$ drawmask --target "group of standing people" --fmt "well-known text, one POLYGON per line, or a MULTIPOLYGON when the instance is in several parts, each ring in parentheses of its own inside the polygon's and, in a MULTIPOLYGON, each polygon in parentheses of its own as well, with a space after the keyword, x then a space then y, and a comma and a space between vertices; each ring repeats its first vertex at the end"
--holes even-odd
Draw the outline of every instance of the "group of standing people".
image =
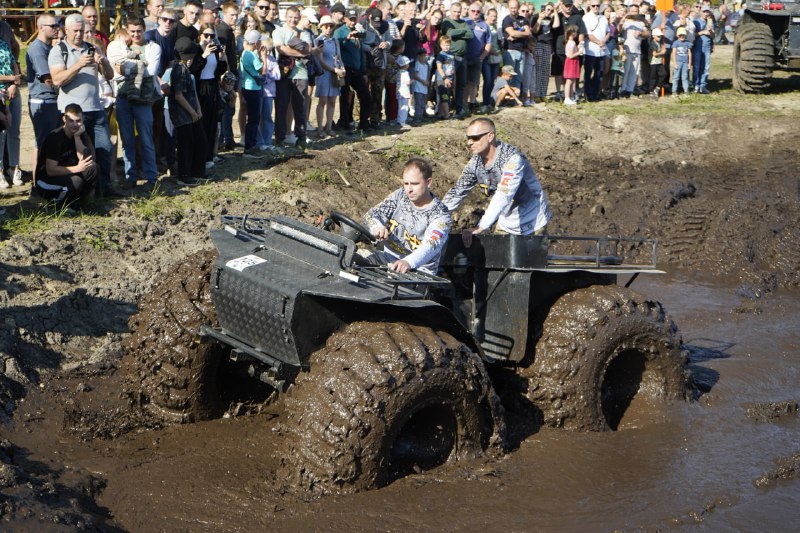
MULTIPOLYGON (((545 101, 549 94, 569 105, 577 102, 582 69, 584 98, 590 102, 606 97, 659 92, 671 71, 673 94, 681 87, 705 94, 716 28, 708 0, 689 5, 678 4, 673 11, 655 13, 649 3, 633 0, 627 5, 602 4, 597 0, 547 2, 538 9, 519 0, 471 2, 432 0, 422 8, 410 1, 375 0, 367 10, 319 0, 317 7, 289 6, 281 20, 277 0, 258 0, 243 9, 238 3, 188 0, 179 13, 158 0, 148 0, 146 18, 129 17, 111 38, 97 29, 97 11, 91 5, 60 20, 48 13, 37 17, 37 37, 27 49, 28 105, 38 147, 33 154, 34 182, 43 197, 72 198, 85 195, 87 188, 55 171, 40 157, 49 132, 66 126, 65 112, 70 104, 79 106, 82 128, 91 141, 91 159, 78 152, 74 157, 93 172, 92 186, 100 196, 121 193, 112 183, 118 143, 124 160, 124 176, 117 180, 123 190, 154 183, 166 169, 182 186, 202 183, 223 152, 242 147, 246 157, 259 158, 280 154, 291 145, 304 150, 309 141, 355 132, 366 134, 388 127, 405 128, 424 121, 489 112, 502 105, 524 105, 545 101), (237 107, 241 140, 236 144, 232 127, 237 107), (548 92, 552 77, 556 91, 548 92)), ((0 188, 23 183, 19 163, 19 127, 21 119, 19 48, 6 23, 0 27, 0 88, 4 94, 0 123, 8 173, 0 178, 0 188)))

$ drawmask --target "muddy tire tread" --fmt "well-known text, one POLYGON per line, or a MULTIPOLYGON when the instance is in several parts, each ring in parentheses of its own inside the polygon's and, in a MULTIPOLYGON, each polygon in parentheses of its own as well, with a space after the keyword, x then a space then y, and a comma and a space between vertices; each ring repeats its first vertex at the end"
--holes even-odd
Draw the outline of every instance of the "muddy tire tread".
POLYGON ((602 382, 606 370, 616 356, 631 348, 644 354, 649 375, 656 383, 647 390, 667 400, 685 399, 689 397, 689 377, 685 370, 686 359, 678 329, 659 303, 646 300, 633 291, 617 286, 593 286, 564 295, 553 305, 543 325, 543 334, 537 345, 534 363, 521 374, 529 380, 528 397, 542 412, 544 424, 574 430, 604 431, 610 429, 603 412, 601 393, 602 382))
POLYGON ((204 324, 213 325, 217 320, 210 293, 210 275, 215 257, 214 251, 202 251, 188 257, 167 271, 140 302, 140 312, 132 317, 129 324, 132 334, 126 343, 132 378, 126 384, 127 392, 141 405, 168 422, 190 422, 219 416, 221 410, 216 389, 215 375, 220 356, 220 349, 217 345, 199 343, 198 325, 204 324))
POLYGON ((300 376, 286 399, 286 428, 290 452, 282 458, 284 472, 292 484, 303 489, 321 492, 354 492, 386 485, 387 433, 391 433, 396 418, 403 416, 413 398, 422 397, 434 387, 442 387, 453 394, 452 403, 458 410, 460 434, 450 459, 479 455, 489 445, 500 446, 505 432, 501 406, 480 358, 449 334, 424 327, 402 323, 355 322, 331 336, 326 346, 311 356, 311 371, 300 376), (461 382, 456 385, 445 381, 456 375, 461 382), (484 408, 488 413, 476 413, 484 408))
POLYGON ((734 45, 733 85, 736 90, 745 93, 763 93, 769 86, 772 76, 772 72, 775 66, 774 59, 774 40, 770 28, 767 24, 752 22, 747 22, 737 29, 734 45))

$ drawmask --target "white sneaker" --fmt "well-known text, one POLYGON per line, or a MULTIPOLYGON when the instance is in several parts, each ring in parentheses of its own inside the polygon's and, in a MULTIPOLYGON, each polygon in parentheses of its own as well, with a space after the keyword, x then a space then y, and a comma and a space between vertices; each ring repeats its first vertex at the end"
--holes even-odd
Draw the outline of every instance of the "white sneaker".
POLYGON ((14 170, 13 175, 12 182, 14 186, 20 186, 24 184, 21 170, 18 166, 14 170))
POLYGON ((287 135, 284 141, 287 145, 295 145, 297 141, 297 137, 292 133, 292 134, 287 135))
POLYGON ((5 177, 6 176, 0 176, 0 189, 6 189, 10 187, 9 183, 8 182, 5 177))
POLYGON ((567 98, 565 98, 563 103, 565 104, 563 105, 568 105, 572 106, 573 105, 577 105, 577 102, 574 100, 567 98))
POLYGON ((307 122, 306 127, 306 131, 311 132, 317 131, 316 130, 316 128, 311 125, 311 123, 307 122))

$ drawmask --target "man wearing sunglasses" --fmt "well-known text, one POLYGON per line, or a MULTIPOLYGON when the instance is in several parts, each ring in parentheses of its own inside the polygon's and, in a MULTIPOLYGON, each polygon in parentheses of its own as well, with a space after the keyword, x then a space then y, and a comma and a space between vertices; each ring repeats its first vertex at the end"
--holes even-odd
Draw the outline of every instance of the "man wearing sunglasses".
MULTIPOLYGON (((163 82, 163 76, 175 57, 174 48, 175 44, 174 29, 178 20, 176 12, 170 8, 165 8, 160 12, 157 29, 145 32, 145 38, 148 42, 157 44, 161 51, 159 64, 156 71, 161 89, 162 94, 166 96, 169 89, 169 84, 163 82)), ((152 109, 153 115, 153 140, 155 147, 157 160, 163 167, 172 168, 176 162, 176 155, 174 141, 164 126, 164 104, 165 98, 160 98, 154 102, 152 109)))
POLYGON ((590 11, 584 15, 583 20, 585 31, 584 80, 586 99, 591 102, 600 100, 600 90, 603 72, 603 66, 608 49, 606 43, 611 38, 610 29, 607 19, 599 12, 600 0, 589 0, 590 11))
POLYGON ((444 197, 443 202, 451 212, 459 208, 474 187, 479 185, 484 197, 491 197, 483 216, 476 227, 464 229, 462 239, 465 246, 470 247, 474 235, 486 232, 496 223, 495 233, 504 233, 516 235, 541 235, 546 233, 546 226, 551 217, 548 200, 530 163, 522 152, 515 147, 497 140, 493 120, 481 117, 471 121, 467 129, 467 144, 472 156, 455 185, 444 197))
MULTIPOLYGON (((52 81, 48 60, 53 38, 57 35, 59 27, 54 16, 49 14, 39 15, 37 22, 37 37, 29 46, 26 52, 29 114, 34 128, 35 144, 32 156, 34 171, 39 150, 48 134, 59 126, 60 116, 57 105, 57 93, 52 81)), ((21 185, 21 179, 19 184, 15 181, 14 185, 21 185)))

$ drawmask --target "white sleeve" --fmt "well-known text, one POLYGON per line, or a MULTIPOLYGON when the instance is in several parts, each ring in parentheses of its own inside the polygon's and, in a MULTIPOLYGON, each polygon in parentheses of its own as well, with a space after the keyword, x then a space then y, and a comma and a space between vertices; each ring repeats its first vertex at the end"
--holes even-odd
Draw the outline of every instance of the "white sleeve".
POLYGON ((483 230, 490 228, 498 219, 501 214, 510 206, 524 177, 525 161, 520 155, 513 155, 503 166, 501 170, 501 176, 495 193, 478 225, 483 230))

